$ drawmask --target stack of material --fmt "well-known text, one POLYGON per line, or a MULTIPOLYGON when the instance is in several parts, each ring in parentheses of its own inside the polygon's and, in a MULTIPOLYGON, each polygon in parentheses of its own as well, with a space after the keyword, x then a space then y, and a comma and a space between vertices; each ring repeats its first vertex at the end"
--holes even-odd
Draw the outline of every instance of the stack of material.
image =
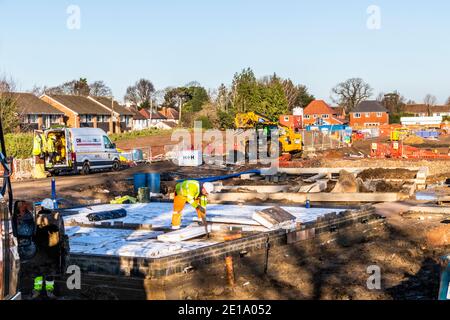
MULTIPOLYGON (((167 233, 159 236, 156 238, 160 241, 167 242, 177 242, 184 241, 206 235, 206 230, 204 226, 190 226, 186 228, 185 228, 172 232, 167 233)), ((212 226, 208 225, 208 231, 211 232, 211 227, 212 226)))
POLYGON ((344 170, 341 170, 339 174, 339 179, 335 187, 331 192, 334 193, 355 193, 359 191, 358 183, 357 180, 353 174, 344 170))
POLYGON ((271 229, 282 228, 283 226, 295 224, 296 217, 291 214, 285 210, 279 207, 274 207, 263 210, 257 211, 253 215, 253 219, 258 222, 265 227, 271 229))
POLYGON ((123 218, 127 216, 127 211, 124 209, 120 209, 116 210, 107 211, 92 213, 87 215, 88 220, 92 222, 93 221, 100 221, 118 219, 123 218))

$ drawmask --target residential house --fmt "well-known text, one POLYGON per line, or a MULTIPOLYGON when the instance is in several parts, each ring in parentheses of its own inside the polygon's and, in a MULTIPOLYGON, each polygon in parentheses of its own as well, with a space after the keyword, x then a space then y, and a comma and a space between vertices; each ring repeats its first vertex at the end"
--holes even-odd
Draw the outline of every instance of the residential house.
POLYGON ((404 113, 409 114, 415 117, 426 117, 431 115, 430 107, 424 104, 409 104, 411 105, 406 105, 402 106, 401 111, 404 113))
POLYGON ((171 130, 176 128, 177 127, 177 123, 173 121, 161 121, 154 125, 154 127, 163 130, 171 130))
POLYGON ((437 117, 441 116, 443 117, 450 116, 450 105, 441 105, 431 106, 424 104, 411 104, 409 105, 404 105, 402 108, 402 112, 405 113, 410 114, 416 117, 437 117))
POLYGON ((178 111, 176 110, 177 109, 164 107, 160 112, 165 118, 166 116, 167 121, 172 121, 178 124, 180 115, 178 111))
POLYGON ((302 116, 296 115, 281 115, 279 118, 279 122, 280 124, 295 130, 299 130, 302 129, 303 125, 303 120, 302 116))
POLYGON ((132 130, 141 130, 148 129, 149 127, 149 123, 148 119, 141 114, 137 109, 136 107, 130 106, 131 107, 126 107, 129 111, 133 113, 133 117, 132 130))
POLYGON ((44 94, 39 98, 60 111, 64 112, 65 116, 65 125, 74 128, 80 128, 87 127, 100 128, 109 133, 117 133, 121 132, 120 121, 113 116, 111 111, 100 104, 84 96, 62 95, 50 95, 44 94))
POLYGON ((313 125, 339 125, 344 124, 344 119, 339 119, 337 111, 329 106, 325 101, 321 100, 313 100, 304 110, 304 126, 313 125))
POLYGON ((124 132, 133 130, 133 116, 134 116, 133 112, 121 105, 116 101, 112 102, 111 98, 103 97, 89 97, 87 98, 99 104, 105 108, 110 112, 113 113, 113 118, 114 116, 116 122, 120 122, 120 131, 124 132))
POLYGON ((382 125, 389 124, 389 117, 388 110, 379 102, 374 100, 372 101, 364 101, 359 104, 350 114, 350 126, 354 128, 367 128, 378 127, 382 125))
POLYGON ((450 105, 440 105, 436 106, 432 106, 431 109, 431 116, 436 117, 443 116, 441 117, 446 117, 450 116, 450 105))
POLYGON ((21 131, 41 130, 45 128, 49 128, 55 125, 62 125, 64 122, 64 113, 53 107, 49 104, 41 100, 31 93, 11 93, 11 97, 16 105, 20 120, 20 127, 21 131))
POLYGON ((152 114, 149 109, 142 109, 138 112, 148 120, 148 126, 151 127, 152 127, 158 123, 164 121, 168 120, 167 119, 164 115, 157 111, 153 110, 152 114))
POLYGON ((339 106, 335 107, 332 107, 336 115, 336 118, 341 120, 345 120, 347 116, 347 114, 344 107, 340 107, 339 106))

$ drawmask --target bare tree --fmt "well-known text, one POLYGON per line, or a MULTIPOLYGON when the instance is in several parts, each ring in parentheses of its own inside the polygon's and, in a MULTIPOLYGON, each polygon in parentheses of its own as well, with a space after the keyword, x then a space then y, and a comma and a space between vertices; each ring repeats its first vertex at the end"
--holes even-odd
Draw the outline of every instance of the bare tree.
POLYGON ((446 105, 450 105, 450 97, 449 97, 446 102, 446 105))
POLYGON ((376 100, 381 103, 383 102, 385 98, 385 94, 384 92, 380 92, 377 97, 376 100))
POLYGON ((437 100, 436 96, 429 94, 427 94, 424 99, 424 103, 429 107, 431 106, 435 106, 437 102, 437 100))
POLYGON ((66 82, 58 86, 45 89, 45 93, 49 94, 68 95, 88 96, 90 93, 90 87, 88 83, 86 78, 81 78, 78 80, 74 80, 66 82))
POLYGON ((46 93, 48 89, 46 86, 42 86, 34 85, 33 88, 28 92, 30 93, 38 97, 39 97, 46 93))
POLYGON ((90 84, 89 85, 90 91, 89 95, 93 96, 94 97, 110 97, 112 96, 112 92, 111 88, 106 85, 104 81, 96 81, 90 84))
POLYGON ((126 93, 125 98, 124 96, 125 101, 130 102, 135 105, 139 108, 146 108, 151 107, 152 101, 152 96, 155 91, 154 85, 150 80, 144 79, 140 79, 132 86, 128 87, 126 93))
POLYGON ((365 83, 363 79, 359 78, 351 78, 339 84, 332 89, 332 98, 333 102, 337 103, 345 108, 346 112, 350 112, 355 109, 358 104, 363 101, 371 97, 373 93, 373 90, 369 84, 365 83))
POLYGON ((294 85, 292 81, 289 79, 287 79, 282 82, 283 88, 284 93, 288 102, 289 110, 291 110, 295 107, 296 107, 297 100, 299 96, 299 91, 298 87, 294 85))

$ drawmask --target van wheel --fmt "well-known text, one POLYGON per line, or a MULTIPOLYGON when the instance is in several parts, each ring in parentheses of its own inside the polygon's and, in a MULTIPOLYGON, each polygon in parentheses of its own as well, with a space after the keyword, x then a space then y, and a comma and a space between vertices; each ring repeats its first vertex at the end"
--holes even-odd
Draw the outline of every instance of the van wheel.
POLYGON ((115 160, 112 166, 112 170, 115 171, 119 171, 121 169, 121 165, 120 161, 116 160, 115 160))
POLYGON ((90 166, 88 162, 85 162, 83 165, 82 169, 81 170, 81 174, 84 175, 88 175, 90 172, 90 166))

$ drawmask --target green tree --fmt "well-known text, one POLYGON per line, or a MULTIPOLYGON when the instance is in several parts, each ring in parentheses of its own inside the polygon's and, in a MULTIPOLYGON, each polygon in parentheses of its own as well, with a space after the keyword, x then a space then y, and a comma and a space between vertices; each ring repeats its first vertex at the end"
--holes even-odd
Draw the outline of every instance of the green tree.
POLYGON ((300 107, 304 108, 308 106, 311 102, 315 100, 315 99, 314 95, 310 94, 308 91, 307 87, 303 85, 298 85, 297 88, 298 95, 294 106, 296 107, 300 107))
POLYGON ((266 77, 259 81, 258 82, 252 70, 249 68, 243 70, 240 74, 236 74, 233 81, 233 100, 232 98, 234 109, 238 112, 255 112, 263 115, 273 120, 278 120, 279 115, 289 112, 289 103, 284 90, 283 81, 275 74, 270 77, 266 77))
POLYGON ((21 114, 20 116, 17 106, 16 99, 13 93, 15 89, 15 85, 14 81, 3 76, 0 80, 0 117, 2 121, 3 129, 5 134, 12 133, 16 132, 19 127, 21 114))
POLYGON ((213 125, 210 119, 206 116, 199 116, 201 117, 197 117, 195 121, 200 121, 202 124, 202 128, 208 130, 213 128, 213 125))
POLYGON ((16 101, 14 97, 11 93, 0 93, 0 116, 2 121, 3 129, 5 134, 12 133, 16 132, 20 124, 19 120, 20 116, 19 117, 16 101))

